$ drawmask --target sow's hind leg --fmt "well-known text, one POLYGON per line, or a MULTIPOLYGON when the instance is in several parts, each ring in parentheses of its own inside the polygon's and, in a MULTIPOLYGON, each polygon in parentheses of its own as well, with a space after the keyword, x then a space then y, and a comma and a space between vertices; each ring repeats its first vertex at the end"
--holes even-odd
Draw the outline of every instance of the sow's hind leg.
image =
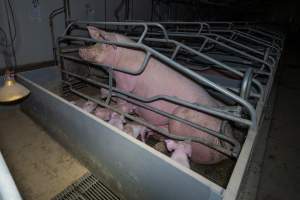
MULTIPOLYGON (((179 117, 194 123, 210 129, 215 131, 219 131, 222 123, 222 121, 209 115, 196 111, 183 107, 178 107, 174 110, 173 114, 179 117)), ((202 138, 206 140, 211 144, 216 145, 225 146, 225 148, 230 148, 231 145, 225 142, 220 143, 219 139, 203 131, 201 131, 183 123, 169 119, 169 131, 175 135, 188 136, 194 136, 202 138)), ((202 144, 198 143, 192 142, 192 154, 191 159, 195 162, 201 164, 214 164, 219 162, 223 160, 227 157, 217 151, 202 144)), ((231 133, 230 126, 226 126, 225 134, 231 137, 231 133)))

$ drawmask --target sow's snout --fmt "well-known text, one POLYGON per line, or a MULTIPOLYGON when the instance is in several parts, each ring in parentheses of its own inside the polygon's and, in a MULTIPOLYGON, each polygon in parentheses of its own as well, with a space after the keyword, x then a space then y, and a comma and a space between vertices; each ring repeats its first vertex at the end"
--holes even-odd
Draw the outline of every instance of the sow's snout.
POLYGON ((101 48, 95 45, 93 45, 93 46, 81 48, 79 50, 79 56, 83 59, 89 61, 95 61, 97 55, 97 51, 98 53, 100 49, 101 48))

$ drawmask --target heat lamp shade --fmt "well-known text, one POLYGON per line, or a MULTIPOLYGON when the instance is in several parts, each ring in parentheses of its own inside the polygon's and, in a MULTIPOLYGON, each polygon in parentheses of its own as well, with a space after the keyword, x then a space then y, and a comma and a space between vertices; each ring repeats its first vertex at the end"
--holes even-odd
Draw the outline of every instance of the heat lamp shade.
POLYGON ((29 95, 30 91, 26 88, 14 80, 7 80, 3 83, 5 84, 0 88, 0 102, 2 103, 6 103, 16 101, 21 99, 29 95))

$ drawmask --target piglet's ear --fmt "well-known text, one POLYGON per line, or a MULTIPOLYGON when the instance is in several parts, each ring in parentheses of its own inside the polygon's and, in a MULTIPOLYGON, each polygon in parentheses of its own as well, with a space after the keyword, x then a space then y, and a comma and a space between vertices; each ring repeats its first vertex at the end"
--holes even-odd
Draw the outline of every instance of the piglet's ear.
POLYGON ((87 28, 91 37, 94 39, 98 40, 102 39, 106 39, 106 38, 108 34, 108 33, 95 27, 91 26, 87 26, 87 28))
POLYGON ((166 146, 168 150, 168 151, 172 151, 176 149, 177 147, 177 143, 175 141, 168 139, 166 140, 165 141, 166 146))

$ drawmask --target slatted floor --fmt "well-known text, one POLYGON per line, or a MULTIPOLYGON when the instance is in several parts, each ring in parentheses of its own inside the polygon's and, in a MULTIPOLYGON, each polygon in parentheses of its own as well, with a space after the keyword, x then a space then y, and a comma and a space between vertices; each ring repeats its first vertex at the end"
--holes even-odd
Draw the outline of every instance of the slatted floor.
POLYGON ((82 177, 74 183, 68 187, 62 192, 56 196, 51 200, 119 200, 119 198, 94 176, 92 174, 88 173, 82 177))

